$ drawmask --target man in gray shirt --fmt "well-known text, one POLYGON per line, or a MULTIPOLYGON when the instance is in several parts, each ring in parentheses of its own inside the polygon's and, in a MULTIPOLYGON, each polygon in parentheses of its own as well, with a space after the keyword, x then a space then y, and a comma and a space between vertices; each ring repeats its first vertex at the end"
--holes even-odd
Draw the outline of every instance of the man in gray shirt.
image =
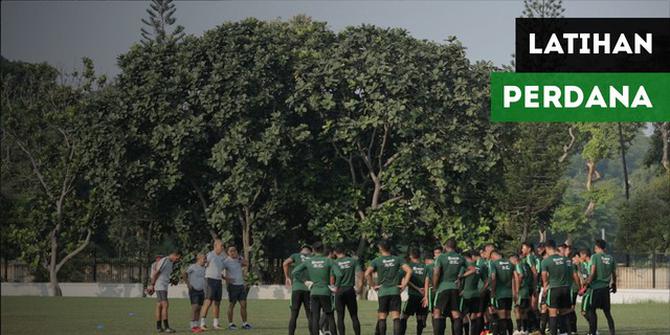
POLYGON ((155 270, 151 278, 151 284, 148 289, 148 293, 152 294, 155 290, 158 301, 155 310, 156 327, 158 332, 174 333, 175 331, 169 327, 168 316, 168 308, 169 306, 167 296, 168 296, 167 292, 170 284, 170 277, 173 270, 174 263, 178 262, 181 256, 179 251, 176 250, 171 252, 168 256, 163 258, 157 262, 155 270))
POLYGON ((227 313, 229 324, 228 329, 233 330, 237 329, 237 327, 233 322, 234 307, 238 301, 240 304, 240 310, 242 321, 242 329, 251 329, 252 327, 247 321, 247 288, 245 284, 243 267, 244 268, 248 267, 248 262, 240 256, 236 247, 232 246, 227 249, 228 256, 224 261, 223 269, 225 270, 225 275, 224 277, 227 283, 227 287, 229 300, 229 307, 227 313))
POLYGON ((200 332, 199 321, 200 312, 204 299, 205 275, 206 270, 205 265, 206 260, 204 254, 198 254, 196 257, 196 262, 190 265, 184 274, 184 279, 187 284, 190 302, 192 307, 191 314, 191 322, 190 327, 192 332, 200 332))
POLYGON ((201 311, 200 328, 207 331, 206 323, 206 319, 209 307, 213 305, 213 313, 214 315, 212 329, 221 329, 219 324, 220 306, 222 295, 222 280, 223 262, 226 256, 224 250, 223 242, 219 239, 215 239, 213 246, 213 250, 208 253, 206 257, 205 284, 205 300, 201 311))

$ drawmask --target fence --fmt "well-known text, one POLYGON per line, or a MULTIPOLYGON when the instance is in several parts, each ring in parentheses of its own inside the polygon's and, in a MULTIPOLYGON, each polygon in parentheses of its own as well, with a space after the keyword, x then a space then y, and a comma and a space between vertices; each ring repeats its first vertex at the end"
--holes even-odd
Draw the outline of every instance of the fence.
MULTIPOLYGON (((69 263, 59 274, 60 281, 65 282, 131 283, 146 283, 148 279, 149 265, 136 261, 112 259, 103 260, 95 259, 76 259, 69 263)), ((618 287, 624 289, 670 289, 670 255, 638 255, 614 254, 618 264, 617 270, 618 282, 618 287)), ((1 277, 3 282, 26 282, 47 281, 44 271, 36 272, 27 265, 17 261, 2 261, 0 268, 1 277)), ((259 279, 259 284, 283 284, 283 271, 282 266, 283 258, 267 259, 264 263, 265 269, 259 279)))

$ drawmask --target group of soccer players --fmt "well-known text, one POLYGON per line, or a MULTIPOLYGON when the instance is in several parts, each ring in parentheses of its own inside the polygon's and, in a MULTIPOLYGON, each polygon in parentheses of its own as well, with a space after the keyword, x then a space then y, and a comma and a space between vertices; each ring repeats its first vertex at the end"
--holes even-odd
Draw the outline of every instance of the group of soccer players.
POLYGON ((331 250, 318 243, 311 246, 306 245, 283 262, 286 285, 292 289, 289 335, 294 335, 301 306, 305 310, 311 335, 336 334, 345 335, 345 310, 350 315, 355 335, 361 335, 356 296, 362 293, 365 282, 377 295, 378 305, 375 335, 385 335, 387 331, 387 318, 391 319, 391 326, 393 335, 405 335, 410 317, 416 318, 416 334, 422 335, 430 314, 434 335, 444 335, 449 317, 452 334, 481 335, 576 334, 578 317, 575 309, 577 294, 582 296, 581 313, 589 325, 589 334, 597 334, 597 309, 603 310, 611 335, 616 334, 610 308, 610 292, 616 293, 616 264, 614 258, 606 253, 606 241, 596 239, 593 251, 585 248, 574 253, 571 246, 564 244, 557 246, 553 239, 539 244, 536 249, 531 243, 524 242, 517 253, 504 255, 491 244, 484 245, 481 249, 460 251, 455 240, 447 240, 445 244, 427 252, 422 258, 418 249, 411 248, 406 258, 393 255, 388 241, 382 241, 377 244, 379 255, 368 263, 364 272, 360 260, 349 257, 340 246, 331 250), (407 289, 407 301, 401 301, 401 292, 407 289), (512 320, 512 311, 516 320, 516 329, 512 320))

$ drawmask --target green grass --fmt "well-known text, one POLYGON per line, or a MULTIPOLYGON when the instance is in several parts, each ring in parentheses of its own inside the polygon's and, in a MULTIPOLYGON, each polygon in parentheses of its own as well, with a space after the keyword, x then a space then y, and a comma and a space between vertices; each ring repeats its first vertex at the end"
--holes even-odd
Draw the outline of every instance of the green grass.
MULTIPOLYGON (((154 299, 146 298, 125 299, 121 298, 52 298, 30 297, 1 297, 1 334, 6 335, 20 334, 27 335, 116 334, 121 335, 152 334, 154 329, 153 314, 154 299)), ((658 335, 670 333, 670 304, 649 304, 613 305, 613 311, 619 335, 633 334, 658 335)), ((209 334, 238 333, 251 335, 262 334, 287 334, 288 302, 280 300, 249 300, 250 323, 256 328, 249 331, 210 331, 209 334)), ((181 333, 188 332, 188 318, 189 302, 184 299, 171 299, 170 318, 171 326, 181 333)), ((360 305, 359 316, 362 322, 363 334, 373 334, 376 303, 364 301, 360 305)), ((297 335, 307 335, 304 313, 299 320, 297 335)), ((586 330, 585 320, 579 318, 579 333, 584 334, 586 330)), ((604 317, 600 314, 600 333, 606 334, 604 317)), ((408 334, 414 334, 414 321, 410 320, 408 334)), ((429 327, 424 334, 432 334, 429 327)), ((350 325, 347 334, 352 334, 350 325)), ((239 313, 235 320, 239 324, 239 313)))

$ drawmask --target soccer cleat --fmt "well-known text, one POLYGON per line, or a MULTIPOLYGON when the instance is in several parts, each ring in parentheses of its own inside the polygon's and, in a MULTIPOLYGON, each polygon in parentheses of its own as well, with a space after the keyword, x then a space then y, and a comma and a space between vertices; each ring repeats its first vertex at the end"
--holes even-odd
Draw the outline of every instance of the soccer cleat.
POLYGON ((229 330, 237 330, 237 326, 233 323, 230 323, 228 327, 229 330))
POLYGON ((220 325, 214 325, 213 324, 212 329, 217 330, 221 330, 225 328, 218 326, 220 325))
POLYGON ((199 327, 202 332, 203 330, 203 332, 208 330, 209 329, 205 324, 201 324, 199 327))
POLYGON ((162 328, 157 328, 157 332, 160 333, 162 333, 166 331, 162 328))
POLYGON ((192 327, 191 330, 192 333, 201 333, 204 331, 199 327, 192 327))
POLYGON ((166 333, 176 333, 176 331, 175 330, 170 328, 167 328, 163 331, 166 333))
POLYGON ((248 323, 244 323, 242 326, 243 329, 247 330, 252 329, 252 326, 248 323))

